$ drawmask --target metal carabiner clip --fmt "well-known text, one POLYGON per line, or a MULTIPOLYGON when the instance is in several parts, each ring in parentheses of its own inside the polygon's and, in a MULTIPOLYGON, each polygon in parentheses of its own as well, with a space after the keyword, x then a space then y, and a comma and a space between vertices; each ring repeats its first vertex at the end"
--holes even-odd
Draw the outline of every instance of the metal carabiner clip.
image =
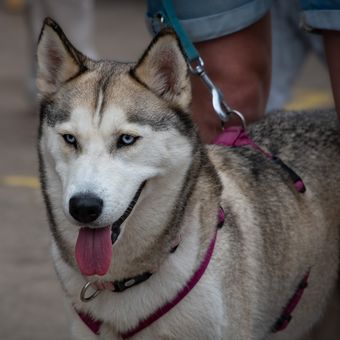
POLYGON ((231 114, 235 115, 239 118, 244 129, 246 128, 246 122, 244 116, 238 111, 233 109, 225 102, 224 97, 220 89, 214 84, 205 71, 204 67, 204 63, 201 57, 194 61, 196 65, 194 67, 193 63, 189 63, 189 68, 192 73, 199 76, 211 92, 212 100, 212 105, 216 113, 221 121, 223 126, 229 119, 231 114))
POLYGON ((152 21, 152 27, 155 34, 157 30, 154 24, 157 20, 159 28, 162 28, 166 26, 170 26, 175 30, 182 45, 185 54, 187 58, 187 63, 191 72, 196 75, 199 75, 202 80, 208 88, 211 93, 212 99, 212 105, 222 124, 222 128, 227 121, 228 121, 231 114, 235 114, 241 121, 243 128, 246 129, 246 123, 244 117, 240 112, 233 109, 225 102, 222 92, 212 81, 207 74, 204 67, 204 62, 203 60, 183 29, 177 17, 171 1, 162 0, 161 2, 163 7, 162 11, 157 12, 152 21))

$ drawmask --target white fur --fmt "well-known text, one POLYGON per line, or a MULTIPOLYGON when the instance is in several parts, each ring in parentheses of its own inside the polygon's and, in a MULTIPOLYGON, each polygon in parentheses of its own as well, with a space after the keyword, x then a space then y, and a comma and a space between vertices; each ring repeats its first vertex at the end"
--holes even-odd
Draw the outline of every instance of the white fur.
MULTIPOLYGON (((103 115, 103 119, 98 127, 98 122, 87 108, 78 108, 73 112, 69 121, 58 125, 56 129, 48 127, 47 132, 43 137, 42 144, 47 146, 46 151, 52 162, 46 165, 55 175, 53 181, 61 182, 63 202, 63 210, 70 223, 75 223, 68 210, 70 198, 77 193, 86 192, 92 192, 104 201, 103 213, 94 225, 98 226, 110 225, 120 217, 124 212, 143 181, 155 178, 155 182, 163 181, 157 176, 164 175, 166 171, 171 174, 176 167, 180 168, 187 167, 188 158, 190 147, 183 148, 182 151, 175 147, 170 148, 167 140, 174 137, 172 132, 162 132, 157 134, 159 140, 152 144, 149 140, 154 138, 151 128, 147 126, 140 126, 127 122, 123 112, 119 108, 112 105, 103 115), (134 146, 122 148, 111 153, 107 151, 115 143, 118 136, 123 133, 128 133, 142 137, 134 146), (83 152, 79 155, 66 145, 61 135, 67 133, 75 135, 81 146, 83 152), (176 159, 176 164, 172 164, 172 159, 176 159), (147 160, 145 154, 149 155, 147 160), (173 153, 177 153, 175 158, 173 153)), ((58 204, 60 200, 60 189, 55 197, 51 192, 53 197, 52 201, 58 204)), ((173 175, 173 180, 178 181, 183 179, 173 175)), ((60 216, 64 224, 64 217, 60 216)), ((162 200, 162 197, 154 198, 162 200)), ((175 136, 179 139, 184 137, 175 136)))

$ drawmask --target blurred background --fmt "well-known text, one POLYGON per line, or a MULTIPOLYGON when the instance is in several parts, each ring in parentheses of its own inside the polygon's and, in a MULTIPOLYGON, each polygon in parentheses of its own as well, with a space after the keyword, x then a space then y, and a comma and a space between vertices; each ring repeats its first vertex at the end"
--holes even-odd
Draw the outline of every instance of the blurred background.
MULTIPOLYGON (((47 1, 1 0, 0 5, 0 194, 0 264, 1 268, 0 283, 0 339, 12 340, 69 339, 69 332, 63 306, 63 296, 55 275, 49 253, 49 234, 46 217, 37 179, 38 167, 36 151, 36 140, 38 121, 38 111, 35 97, 34 74, 34 53, 38 32, 46 12, 57 20, 75 45, 91 56, 126 61, 134 61, 139 57, 151 39, 145 24, 146 2, 139 0, 84 1, 81 8, 72 8, 74 1, 47 1), (60 3, 69 3, 64 9, 60 3)), ((281 65, 289 76, 290 91, 281 92, 281 104, 290 109, 307 109, 321 107, 329 107, 333 105, 331 91, 327 72, 320 49, 320 41, 300 36, 304 50, 304 56, 297 66, 281 65)), ((280 39, 280 29, 282 23, 298 26, 295 7, 283 8, 276 6, 273 10, 273 39, 280 39)), ((284 48, 286 44, 293 46, 289 39, 279 44, 284 48)), ((278 92, 281 87, 278 81, 278 92)))

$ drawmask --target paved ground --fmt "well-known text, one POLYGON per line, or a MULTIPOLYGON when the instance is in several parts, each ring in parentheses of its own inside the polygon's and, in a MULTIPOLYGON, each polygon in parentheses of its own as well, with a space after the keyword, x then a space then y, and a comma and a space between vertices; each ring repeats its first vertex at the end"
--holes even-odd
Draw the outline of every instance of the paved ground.
MULTIPOLYGON (((0 339, 13 340, 69 339, 67 324, 64 314, 62 295, 53 270, 49 255, 49 237, 46 218, 37 182, 36 132, 37 128, 37 112, 32 102, 26 94, 27 76, 30 65, 29 52, 27 38, 28 34, 23 16, 19 14, 11 14, 0 8, 0 122, 0 216, 1 220, 0 255, 1 274, 0 279, 0 339)), ((143 50, 149 38, 144 25, 143 12, 143 2, 130 0, 110 3, 99 2, 97 9, 97 26, 96 43, 100 55, 122 60, 135 60, 143 50)), ((309 63, 297 85, 293 107, 304 106, 329 105, 330 101, 328 78, 323 68, 312 59, 309 63)))

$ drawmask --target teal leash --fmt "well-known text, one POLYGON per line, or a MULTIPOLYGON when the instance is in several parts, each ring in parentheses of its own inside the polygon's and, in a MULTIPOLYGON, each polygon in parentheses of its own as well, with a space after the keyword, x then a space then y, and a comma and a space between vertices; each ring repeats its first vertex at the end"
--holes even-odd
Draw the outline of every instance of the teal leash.
POLYGON ((164 18, 164 23, 167 27, 171 27, 175 31, 181 42, 182 47, 186 55, 189 64, 190 64, 199 60, 200 56, 197 50, 184 30, 180 22, 177 17, 175 10, 173 6, 173 0, 162 0, 163 11, 159 12, 156 14, 159 19, 164 18))
POLYGON ((244 129, 246 128, 246 122, 242 113, 230 107, 224 99, 223 92, 215 85, 207 74, 204 67, 204 62, 197 50, 183 28, 177 17, 172 0, 161 0, 162 6, 162 10, 156 13, 154 19, 159 20, 160 24, 165 27, 171 27, 176 33, 180 41, 187 60, 190 71, 194 74, 200 76, 201 79, 208 88, 212 97, 212 105, 221 122, 222 126, 227 122, 232 114, 236 115, 240 120, 244 129))

